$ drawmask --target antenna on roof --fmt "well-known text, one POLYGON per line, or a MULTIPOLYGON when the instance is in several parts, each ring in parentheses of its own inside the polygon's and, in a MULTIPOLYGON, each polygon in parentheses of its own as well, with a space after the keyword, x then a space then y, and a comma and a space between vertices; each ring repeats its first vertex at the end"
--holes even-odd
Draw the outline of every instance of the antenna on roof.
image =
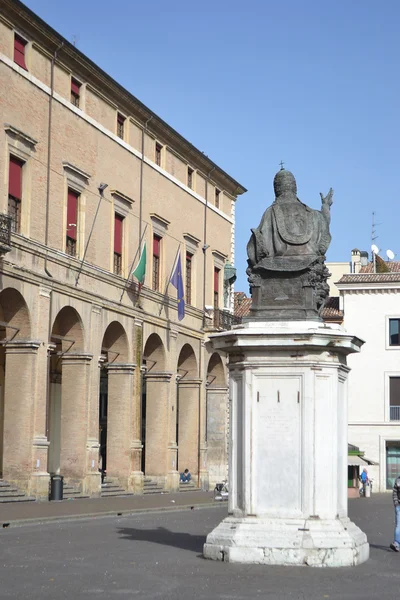
POLYGON ((392 250, 388 249, 386 252, 386 254, 389 260, 393 260, 395 256, 394 252, 392 250))

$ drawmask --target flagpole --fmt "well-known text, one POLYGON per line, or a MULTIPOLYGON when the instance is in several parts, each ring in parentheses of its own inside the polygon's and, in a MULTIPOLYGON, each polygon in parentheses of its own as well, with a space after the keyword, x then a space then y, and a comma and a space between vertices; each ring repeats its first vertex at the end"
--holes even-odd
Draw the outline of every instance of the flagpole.
POLYGON ((125 283, 119 302, 121 303, 124 294, 128 285, 128 283, 132 273, 132 270, 138 255, 140 252, 141 247, 143 239, 146 233, 147 227, 148 224, 146 223, 141 239, 140 239, 138 248, 136 252, 133 260, 130 266, 129 273, 128 277, 125 283))
MULTIPOLYGON (((178 248, 173 265, 171 272, 166 285, 164 295, 164 300, 167 295, 168 287, 176 266, 179 254, 181 248, 181 244, 182 243, 178 242, 178 248)), ((161 315, 163 304, 161 304, 159 312, 159 316, 161 315)))

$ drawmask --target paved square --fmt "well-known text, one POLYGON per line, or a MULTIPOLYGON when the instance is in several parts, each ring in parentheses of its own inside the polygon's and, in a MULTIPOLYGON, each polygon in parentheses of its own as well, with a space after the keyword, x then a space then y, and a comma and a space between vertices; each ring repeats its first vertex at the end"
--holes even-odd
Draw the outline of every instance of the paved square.
POLYGON ((196 600, 299 599, 306 600, 323 599, 384 600, 398 597, 400 585, 400 555, 390 551, 388 547, 393 535, 393 511, 390 494, 380 494, 368 499, 349 500, 349 516, 367 533, 371 548, 371 559, 359 567, 340 569, 313 569, 306 567, 276 567, 232 565, 203 559, 201 553, 206 534, 221 520, 226 512, 226 504, 220 507, 149 514, 136 514, 129 517, 107 518, 6 528, 0 530, 1 540, 0 560, 1 572, 0 598, 58 599, 127 598, 174 600, 196 600))

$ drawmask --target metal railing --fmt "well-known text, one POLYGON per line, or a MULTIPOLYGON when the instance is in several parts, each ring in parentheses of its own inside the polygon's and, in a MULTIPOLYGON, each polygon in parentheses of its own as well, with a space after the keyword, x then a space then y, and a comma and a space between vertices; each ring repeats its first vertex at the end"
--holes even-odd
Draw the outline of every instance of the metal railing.
POLYGON ((11 225, 12 219, 10 215, 4 214, 0 214, 0 246, 5 247, 5 246, 10 247, 11 245, 11 225))
POLYGON ((241 317, 238 317, 226 310, 214 309, 213 322, 215 328, 226 330, 230 330, 233 326, 241 323, 242 321, 241 317))
POLYGON ((390 420, 393 421, 400 421, 400 406, 390 406, 390 420))

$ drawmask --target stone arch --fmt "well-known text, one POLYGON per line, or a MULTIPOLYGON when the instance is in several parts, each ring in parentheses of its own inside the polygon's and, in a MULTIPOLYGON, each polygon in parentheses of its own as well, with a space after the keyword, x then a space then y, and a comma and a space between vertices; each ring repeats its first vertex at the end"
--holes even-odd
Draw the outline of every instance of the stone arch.
POLYGON ((102 354, 107 353, 107 363, 126 363, 129 359, 129 346, 128 337, 124 328, 118 321, 112 321, 108 326, 103 336, 102 349, 102 354))
POLYGON ((192 379, 198 377, 198 368, 195 353, 191 345, 186 342, 181 349, 178 360, 177 370, 179 375, 183 378, 192 379))
POLYGON ((159 335, 155 333, 152 333, 147 340, 143 352, 143 359, 146 363, 147 367, 147 371, 164 371, 166 363, 166 357, 164 345, 159 335))
POLYGON ((19 291, 13 288, 6 288, 0 292, 0 320, 7 324, 9 328, 5 326, 0 326, 0 339, 11 339, 16 340, 29 339, 31 335, 31 321, 28 307, 23 297, 19 291))
POLYGON ((77 311, 72 306, 64 306, 58 313, 54 321, 51 333, 52 341, 59 345, 62 352, 72 352, 72 353, 84 351, 85 346, 84 335, 84 329, 81 317, 77 311))
POLYGON ((207 372, 207 387, 224 387, 227 385, 225 371, 223 363, 220 355, 216 352, 211 355, 208 365, 207 372))

